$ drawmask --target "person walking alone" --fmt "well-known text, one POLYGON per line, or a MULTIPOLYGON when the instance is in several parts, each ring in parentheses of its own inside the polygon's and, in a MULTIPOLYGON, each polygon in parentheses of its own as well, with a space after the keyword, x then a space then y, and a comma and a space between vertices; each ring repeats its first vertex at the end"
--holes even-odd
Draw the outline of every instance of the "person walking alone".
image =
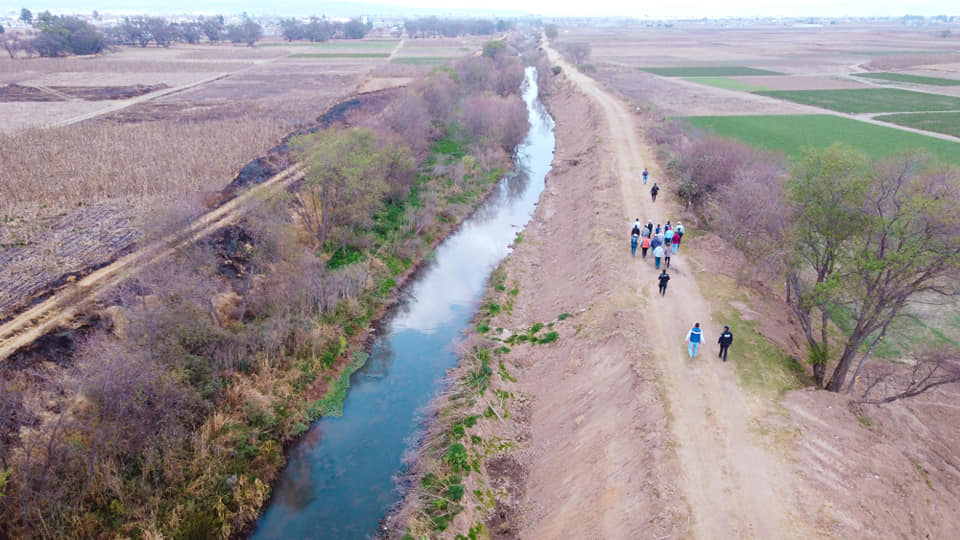
POLYGON ((685 341, 689 342, 688 351, 689 357, 693 358, 696 356, 699 344, 703 339, 703 334, 698 321, 690 330, 687 335, 685 341))
POLYGON ((659 292, 663 297, 667 288, 668 281, 670 280, 670 276, 668 274, 665 269, 664 269, 658 277, 659 283, 659 292))
POLYGON ((659 186, 655 183, 654 184, 650 191, 652 199, 652 202, 655 202, 659 191, 660 190, 659 186))
POLYGON ((663 246, 658 244, 653 250, 653 254, 655 263, 655 268, 660 270, 661 259, 664 255, 664 250, 663 246))
POLYGON ((727 361, 727 355, 729 346, 732 344, 733 339, 733 335, 729 330, 729 326, 724 326, 724 330, 721 334, 718 340, 718 344, 720 345, 720 351, 718 357, 722 358, 723 363, 727 361))
POLYGON ((643 185, 647 184, 648 176, 648 171, 645 167, 642 173, 643 185))

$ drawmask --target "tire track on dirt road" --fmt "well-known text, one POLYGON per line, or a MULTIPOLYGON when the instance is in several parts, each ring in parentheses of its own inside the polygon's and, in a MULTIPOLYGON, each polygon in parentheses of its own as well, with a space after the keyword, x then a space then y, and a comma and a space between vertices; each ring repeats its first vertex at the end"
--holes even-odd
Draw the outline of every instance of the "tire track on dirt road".
POLYGON ((284 188, 304 176, 300 165, 293 165, 270 178, 261 184, 250 189, 214 210, 202 215, 182 230, 170 234, 131 253, 89 274, 75 283, 67 285, 41 302, 18 314, 0 326, 0 362, 18 350, 73 320, 89 303, 110 288, 117 285, 137 270, 153 262, 168 256, 184 245, 198 240, 220 228, 234 222, 243 215, 249 202, 264 190, 284 188))
MULTIPOLYGON (((664 299, 656 293, 656 272, 648 262, 626 259, 623 270, 625 280, 651 287, 652 304, 644 310, 641 297, 634 298, 637 314, 643 314, 643 333, 653 354, 670 414, 670 427, 678 443, 677 453, 683 470, 682 477, 677 480, 689 504, 693 519, 692 530, 696 538, 755 538, 762 539, 805 538, 813 536, 788 513, 786 503, 795 500, 795 483, 784 465, 764 448, 751 428, 757 409, 740 387, 731 365, 721 363, 713 356, 716 352, 710 341, 719 335, 721 325, 710 320, 711 309, 701 293, 694 278, 692 266, 683 249, 673 260, 671 284, 664 299), (683 339, 686 331, 698 320, 704 328, 706 341, 696 359, 688 360, 683 339)), ((654 204, 649 199, 649 186, 640 183, 640 173, 645 165, 650 170, 651 182, 665 179, 655 160, 653 151, 642 142, 629 107, 563 60, 555 50, 545 47, 552 63, 560 65, 565 74, 599 107, 603 149, 612 154, 613 175, 618 178, 624 213, 623 238, 633 217, 651 218, 660 223, 676 218, 679 209, 665 201, 654 204)))

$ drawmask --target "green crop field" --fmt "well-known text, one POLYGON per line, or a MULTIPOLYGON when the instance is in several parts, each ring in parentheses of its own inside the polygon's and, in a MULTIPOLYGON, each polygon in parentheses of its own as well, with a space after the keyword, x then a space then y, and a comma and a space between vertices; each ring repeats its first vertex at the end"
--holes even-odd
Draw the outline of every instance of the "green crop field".
POLYGON ((781 151, 792 157, 797 157, 804 147, 824 148, 838 141, 862 150, 873 158, 885 157, 906 149, 921 148, 948 162, 960 164, 960 144, 927 136, 831 115, 758 115, 754 116, 703 116, 686 118, 695 126, 725 136, 739 139, 750 145, 773 151, 781 151))
POLYGON ((948 110, 960 110, 960 98, 889 88, 872 88, 868 89, 820 90, 785 91, 767 91, 755 92, 758 94, 847 113, 906 112, 948 110))
POLYGON ((297 53, 289 56, 289 58, 387 58, 391 55, 388 53, 297 53))
POLYGON ((905 114, 883 115, 874 118, 882 121, 933 132, 937 132, 960 137, 960 113, 956 112, 944 112, 942 113, 921 113, 905 114))
POLYGON ((441 64, 455 59, 458 57, 396 57, 391 60, 391 63, 400 64, 422 65, 425 64, 441 64))
POLYGON ((268 43, 258 44, 257 47, 304 47, 315 48, 325 50, 348 49, 392 49, 397 45, 398 41, 370 41, 351 40, 347 41, 307 42, 273 43, 268 43))
POLYGON ((879 72, 874 72, 870 73, 857 73, 851 74, 857 77, 896 82, 901 82, 921 84, 941 86, 956 86, 960 85, 960 80, 920 76, 899 73, 879 72))
POLYGON ((783 75, 783 73, 741 66, 693 66, 689 67, 644 67, 639 69, 646 72, 666 77, 713 77, 756 76, 783 75))
POLYGON ((685 80, 714 87, 740 91, 751 92, 769 90, 768 87, 753 85, 741 80, 725 77, 688 77, 683 79, 685 80))

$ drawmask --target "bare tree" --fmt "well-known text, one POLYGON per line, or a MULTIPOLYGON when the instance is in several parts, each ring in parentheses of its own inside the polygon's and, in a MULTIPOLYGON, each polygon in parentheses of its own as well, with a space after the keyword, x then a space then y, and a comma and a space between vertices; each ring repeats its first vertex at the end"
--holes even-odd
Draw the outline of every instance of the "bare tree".
POLYGON ((916 396, 940 386, 960 383, 960 351, 944 349, 933 349, 921 352, 913 366, 904 374, 898 374, 899 366, 890 365, 868 376, 862 397, 853 402, 864 404, 883 404, 910 397, 916 396), (868 397, 872 394, 879 394, 883 397, 868 397))
POLYGON ((587 61, 591 52, 590 44, 587 42, 561 42, 559 45, 560 51, 575 64, 580 65, 587 61))

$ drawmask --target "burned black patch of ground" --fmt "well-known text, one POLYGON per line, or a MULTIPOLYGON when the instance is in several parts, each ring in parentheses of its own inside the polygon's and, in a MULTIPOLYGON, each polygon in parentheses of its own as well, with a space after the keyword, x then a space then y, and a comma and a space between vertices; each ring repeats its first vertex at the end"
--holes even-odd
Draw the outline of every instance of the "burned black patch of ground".
POLYGON ((221 204, 234 197, 243 189, 251 185, 260 184, 293 164, 294 160, 290 143, 294 137, 312 133, 338 125, 349 127, 351 114, 378 114, 397 96, 397 89, 387 89, 354 97, 341 102, 328 109, 324 114, 318 117, 315 124, 309 128, 292 133, 285 137, 280 144, 268 151, 267 155, 253 160, 243 167, 235 178, 221 192, 221 204))
POLYGON ((519 523, 521 498, 527 475, 527 471, 516 458, 508 454, 499 454, 484 462, 490 483, 495 491, 506 492, 506 497, 498 495, 493 513, 487 520, 487 526, 492 539, 519 539, 520 529, 519 523))
POLYGON ((229 225, 218 230, 209 237, 207 241, 217 259, 218 271, 222 276, 232 279, 240 279, 247 275, 251 268, 250 254, 254 245, 254 239, 243 227, 236 225, 229 225))
POLYGON ((139 85, 108 87, 32 86, 13 84, 0 87, 0 102, 50 102, 75 100, 80 101, 102 101, 126 99, 143 95, 159 90, 169 88, 167 84, 149 85, 139 85))

